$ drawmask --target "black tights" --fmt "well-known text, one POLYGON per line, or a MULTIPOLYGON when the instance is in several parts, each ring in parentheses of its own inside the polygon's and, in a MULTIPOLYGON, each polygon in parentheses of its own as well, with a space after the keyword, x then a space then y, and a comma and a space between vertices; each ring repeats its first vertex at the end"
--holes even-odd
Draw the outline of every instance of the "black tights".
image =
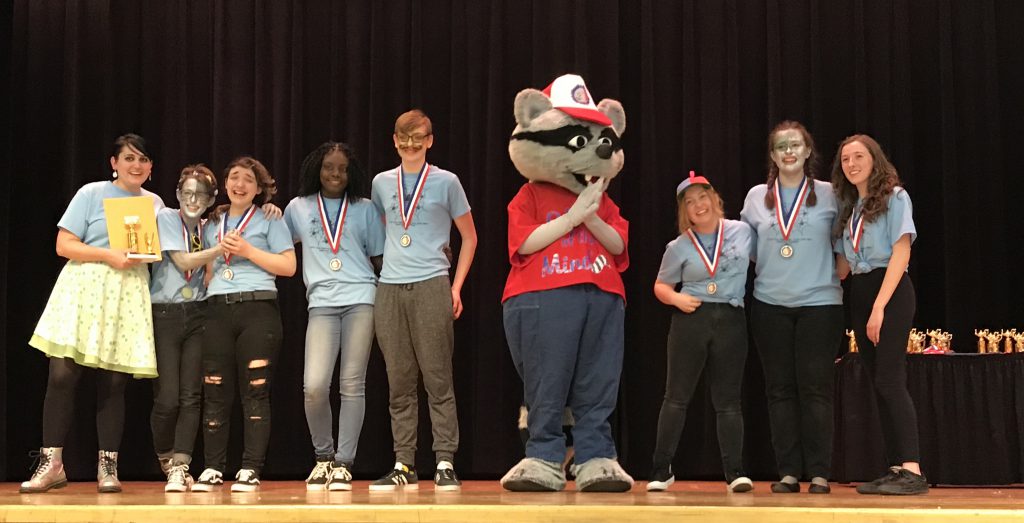
MULTIPOLYGON (((43 410, 43 447, 63 447, 74 416, 76 386, 86 368, 69 358, 50 358, 49 373, 46 393, 43 410)), ((124 424, 125 412, 124 392, 129 376, 124 373, 100 369, 96 369, 97 411, 96 415, 99 449, 107 451, 117 451, 121 442, 124 424)))

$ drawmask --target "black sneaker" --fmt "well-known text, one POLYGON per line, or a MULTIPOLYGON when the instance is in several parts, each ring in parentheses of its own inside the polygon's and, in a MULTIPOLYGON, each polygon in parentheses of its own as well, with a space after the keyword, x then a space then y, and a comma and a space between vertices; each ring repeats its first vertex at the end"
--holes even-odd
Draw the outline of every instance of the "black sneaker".
POLYGON ((326 461, 317 461, 315 466, 309 475, 306 480, 306 491, 322 491, 326 489, 332 475, 332 467, 333 463, 330 459, 326 461))
POLYGON ((231 492, 254 492, 258 490, 260 486, 260 481, 257 473, 252 469, 242 469, 237 472, 235 481, 231 487, 231 492))
POLYGON ((191 492, 210 492, 218 488, 223 485, 223 477, 221 472, 212 468, 208 468, 203 471, 199 477, 191 487, 191 492))
POLYGON ((457 491, 461 490, 461 482, 456 475, 451 462, 443 461, 437 465, 440 467, 436 470, 434 478, 435 486, 435 491, 457 491))
POLYGON ((348 464, 342 463, 334 464, 331 473, 330 480, 328 484, 328 490, 333 491, 352 491, 352 475, 348 464))
POLYGON ((671 465, 660 466, 656 465, 650 477, 650 479, 647 485, 647 491, 665 491, 670 485, 674 483, 674 476, 671 470, 671 465))
POLYGON ((880 485, 898 476, 901 468, 893 465, 886 474, 870 482, 859 485, 856 489, 857 492, 861 494, 867 494, 871 495, 880 493, 879 489, 880 485))
POLYGON ((882 483, 878 488, 878 493, 885 495, 916 495, 925 494, 930 490, 926 478, 922 475, 916 474, 904 468, 903 467, 896 476, 882 483))
POLYGON ((369 491, 392 491, 401 488, 411 490, 418 489, 418 478, 414 469, 408 467, 400 462, 396 462, 394 469, 381 478, 370 484, 369 491))

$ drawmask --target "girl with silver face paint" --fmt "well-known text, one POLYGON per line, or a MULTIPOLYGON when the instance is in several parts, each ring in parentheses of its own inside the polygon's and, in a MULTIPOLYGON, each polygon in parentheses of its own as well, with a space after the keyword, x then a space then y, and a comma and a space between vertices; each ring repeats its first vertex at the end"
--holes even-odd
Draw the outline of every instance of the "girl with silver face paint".
POLYGON ((159 376, 154 383, 154 404, 150 419, 154 445, 162 470, 167 476, 166 492, 186 492, 193 481, 188 472, 199 424, 202 383, 202 336, 205 329, 206 305, 205 266, 223 252, 220 244, 203 250, 203 215, 215 199, 217 183, 212 171, 203 164, 188 165, 181 171, 176 192, 181 209, 164 209, 157 215, 163 260, 154 264, 150 285, 157 361, 159 376))
POLYGON ((833 363, 843 336, 842 294, 833 253, 831 231, 837 215, 836 199, 828 182, 817 180, 813 138, 803 125, 794 121, 783 121, 768 134, 768 175, 766 183, 753 187, 746 197, 740 217, 754 229, 756 239, 754 287, 750 313, 750 327, 764 370, 772 439, 780 480, 771 484, 771 492, 782 494, 800 492, 800 479, 811 480, 807 492, 824 495, 830 492, 833 421, 833 363))

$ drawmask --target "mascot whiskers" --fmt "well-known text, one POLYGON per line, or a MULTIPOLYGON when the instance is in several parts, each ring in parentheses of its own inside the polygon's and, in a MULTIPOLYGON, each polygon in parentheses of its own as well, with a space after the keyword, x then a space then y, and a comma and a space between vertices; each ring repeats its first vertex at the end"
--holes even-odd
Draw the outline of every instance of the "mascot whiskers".
POLYGON ((511 268, 502 299, 504 324, 511 355, 524 385, 524 396, 528 408, 526 457, 501 478, 502 487, 515 491, 557 491, 565 488, 566 477, 561 464, 567 450, 562 427, 564 407, 570 407, 575 418, 573 430, 576 486, 579 491, 620 492, 630 490, 634 481, 619 465, 608 419, 615 408, 623 360, 625 291, 620 273, 628 267, 628 224, 605 190, 625 163, 620 139, 625 128, 625 113, 620 103, 606 98, 595 105, 581 76, 563 74, 545 90, 525 89, 516 96, 514 110, 517 125, 510 139, 509 154, 518 171, 528 180, 508 206, 508 245, 511 268))

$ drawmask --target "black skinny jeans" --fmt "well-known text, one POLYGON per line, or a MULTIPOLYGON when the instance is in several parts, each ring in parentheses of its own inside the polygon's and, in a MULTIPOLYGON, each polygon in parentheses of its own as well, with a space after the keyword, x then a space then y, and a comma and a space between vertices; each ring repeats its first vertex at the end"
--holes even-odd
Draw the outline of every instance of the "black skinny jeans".
POLYGON ((730 482, 745 474, 743 464, 743 444, 744 424, 742 412, 741 391, 748 349, 747 344, 746 318, 743 309, 725 304, 705 302, 692 313, 673 312, 667 343, 667 367, 666 390, 658 421, 656 446, 653 459, 655 469, 671 464, 684 428, 688 406, 703 371, 707 372, 706 380, 716 414, 718 438, 726 481, 730 482))
POLYGON ((225 472, 231 415, 236 386, 242 403, 244 430, 244 446, 241 468, 254 470, 259 473, 264 463, 271 431, 271 405, 270 401, 271 367, 281 345, 282 327, 277 299, 225 304, 216 295, 209 299, 207 324, 203 341, 204 393, 204 443, 205 467, 225 472))
POLYGON ((850 295, 851 319, 856 340, 865 368, 873 383, 889 464, 900 465, 905 462, 919 462, 920 458, 917 420, 915 407, 907 389, 906 366, 906 348, 916 308, 916 297, 913 284, 905 272, 884 310, 884 316, 878 344, 874 344, 866 336, 866 326, 872 307, 885 275, 886 268, 878 268, 866 274, 852 275, 850 295))
POLYGON ((780 476, 788 475, 799 478, 829 477, 831 471, 832 443, 834 428, 833 412, 834 362, 843 337, 843 311, 841 305, 786 307, 768 304, 755 299, 751 306, 750 326, 761 359, 765 377, 772 443, 780 476))
MULTIPOLYGON (((79 365, 71 358, 50 358, 48 379, 43 411, 43 447, 63 447, 73 420, 75 408, 75 390, 80 378, 87 368, 79 365)), ((99 449, 107 451, 118 451, 123 433, 125 413, 124 390, 130 376, 124 373, 100 369, 94 369, 96 380, 97 407, 96 420, 99 449)))
POLYGON ((199 424, 202 392, 202 342, 206 320, 206 302, 188 302, 171 304, 153 304, 153 318, 157 365, 159 376, 154 382, 154 401, 150 419, 155 451, 159 457, 169 457, 173 454, 176 460, 190 463, 199 424))

